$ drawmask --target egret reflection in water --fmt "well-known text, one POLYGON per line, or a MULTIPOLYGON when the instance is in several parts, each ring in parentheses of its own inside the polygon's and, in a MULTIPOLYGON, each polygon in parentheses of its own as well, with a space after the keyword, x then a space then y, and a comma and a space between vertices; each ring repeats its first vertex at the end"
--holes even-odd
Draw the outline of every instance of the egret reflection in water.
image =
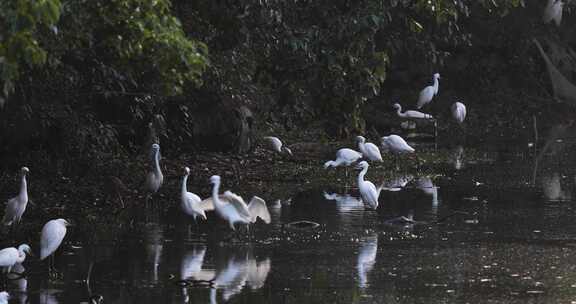
POLYGON ((378 244, 378 240, 377 235, 373 235, 363 240, 359 249, 357 261, 358 283, 359 288, 366 288, 368 285, 368 274, 373 268, 376 261, 378 244))
POLYGON ((432 197, 432 207, 437 206, 439 202, 438 197, 438 189, 433 183, 431 178, 427 176, 423 176, 416 179, 415 183, 415 187, 419 189, 426 194, 432 197))
POLYGON ((362 210, 365 209, 362 200, 358 197, 353 196, 349 194, 329 193, 325 191, 323 195, 326 200, 331 200, 336 202, 336 205, 339 212, 346 212, 362 210))

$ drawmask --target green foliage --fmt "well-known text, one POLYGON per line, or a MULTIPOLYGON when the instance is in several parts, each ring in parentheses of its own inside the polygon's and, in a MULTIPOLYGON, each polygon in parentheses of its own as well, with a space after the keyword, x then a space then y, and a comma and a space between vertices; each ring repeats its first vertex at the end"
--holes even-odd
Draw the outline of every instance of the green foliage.
MULTIPOLYGON (((2 94, 4 98, 13 93, 15 84, 14 83, 18 78, 21 72, 21 63, 26 64, 31 66, 44 64, 46 60, 46 50, 39 45, 38 39, 40 28, 53 27, 60 17, 61 8, 61 4, 59 0, 16 0, 12 1, 0 1, 0 83, 2 86, 2 94)), ((2 96, 0 96, 1 101, 3 101, 2 96)))
MULTIPOLYGON (((483 19, 487 15, 499 19, 523 3, 518 0, 495 1, 431 0, 398 0, 388 1, 366 0, 353 1, 341 0, 320 0, 316 1, 286 0, 219 2, 204 0, 191 4, 185 1, 177 1, 181 18, 189 31, 207 42, 212 51, 217 75, 233 74, 254 75, 246 81, 234 84, 239 92, 255 83, 276 93, 277 106, 273 109, 265 105, 266 112, 284 120, 286 116, 273 113, 292 113, 306 121, 324 120, 326 129, 335 135, 343 136, 355 132, 363 132, 364 125, 360 110, 366 102, 380 95, 390 67, 396 65, 418 65, 420 71, 439 70, 450 53, 450 48, 468 46, 472 43, 470 31, 466 26, 473 12, 483 19), (230 68, 228 60, 229 56, 234 61, 246 61, 250 64, 242 68, 230 68), (183 13, 187 8, 193 12, 183 13)), ((222 82, 227 80, 220 77, 217 81, 222 82)))

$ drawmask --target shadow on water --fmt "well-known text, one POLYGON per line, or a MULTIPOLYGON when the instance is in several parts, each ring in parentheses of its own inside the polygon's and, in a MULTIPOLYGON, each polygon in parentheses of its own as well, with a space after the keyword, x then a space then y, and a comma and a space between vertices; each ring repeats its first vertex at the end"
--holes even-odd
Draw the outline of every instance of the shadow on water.
MULTIPOLYGON (((267 197, 272 219, 271 225, 257 224, 249 231, 234 232, 212 215, 204 222, 194 223, 192 219, 181 215, 176 206, 164 216, 133 210, 106 223, 80 224, 56 264, 64 272, 59 279, 49 281, 46 276, 33 270, 26 276, 12 276, 7 287, 14 303, 96 303, 101 296, 103 303, 261 303, 450 303, 454 302, 485 303, 568 302, 576 296, 576 280, 573 263, 576 258, 576 223, 573 219, 576 184, 574 141, 565 136, 571 128, 553 134, 540 151, 529 147, 520 151, 492 152, 488 156, 471 158, 463 145, 446 151, 447 163, 433 173, 397 173, 369 171, 367 178, 384 186, 378 211, 366 210, 356 188, 331 185, 303 190, 288 197, 267 197), (317 222, 318 226, 290 226, 296 222, 317 222)), ((14 268, 18 273, 41 266, 32 261, 14 268)))

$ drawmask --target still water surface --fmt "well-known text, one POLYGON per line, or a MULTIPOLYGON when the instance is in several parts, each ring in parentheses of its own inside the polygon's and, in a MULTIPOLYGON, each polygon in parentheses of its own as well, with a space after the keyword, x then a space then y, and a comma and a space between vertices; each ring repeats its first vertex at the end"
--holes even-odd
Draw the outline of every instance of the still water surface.
MULTIPOLYGON (((572 149, 560 148, 537 155, 532 151, 492 152, 483 159, 466 160, 464 148, 458 147, 447 152, 454 156, 435 172, 387 175, 386 186, 394 190, 382 192, 379 210, 365 210, 354 186, 332 185, 303 190, 288 197, 266 197, 272 216, 272 224, 267 226, 260 224, 251 229, 252 235, 231 235, 225 225, 214 227, 215 218, 197 225, 182 216, 150 217, 120 225, 77 227, 57 261, 57 267, 63 271, 60 278, 51 280, 31 269, 29 277, 9 281, 10 303, 78 303, 90 301, 90 297, 103 296, 103 303, 574 303, 576 299, 576 226, 574 202, 576 177, 572 149), (297 221, 317 222, 319 227, 293 226, 287 224, 297 221)), ((37 268, 38 264, 32 261, 22 267, 37 268)), ((378 174, 369 174, 369 179, 376 181, 378 174)))

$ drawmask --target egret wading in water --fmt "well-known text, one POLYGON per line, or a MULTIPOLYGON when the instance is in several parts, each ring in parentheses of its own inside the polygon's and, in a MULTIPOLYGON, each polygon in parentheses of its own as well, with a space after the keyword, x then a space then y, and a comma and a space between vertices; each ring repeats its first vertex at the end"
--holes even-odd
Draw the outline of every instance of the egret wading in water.
POLYGON ((428 86, 426 87, 420 92, 417 104, 417 108, 419 109, 423 107, 425 105, 431 102, 434 96, 438 94, 439 88, 439 84, 440 74, 436 72, 433 76, 433 84, 432 86, 428 86))
POLYGON ((66 226, 70 226, 70 223, 64 219, 59 219, 49 220, 43 227, 41 234, 40 247, 40 260, 43 260, 50 256, 49 270, 50 274, 54 268, 54 262, 53 253, 58 249, 62 242, 66 234, 67 230, 66 226))
POLYGON ((21 179, 20 190, 18 195, 10 199, 6 202, 6 206, 4 216, 2 220, 3 225, 9 226, 13 226, 17 225, 20 221, 22 216, 25 211, 28 202, 28 198, 27 183, 26 177, 30 170, 26 167, 22 167, 20 171, 21 171, 21 179))
POLYGON ((146 200, 150 199, 153 194, 157 192, 161 186, 163 182, 163 175, 160 166, 159 160, 160 154, 159 156, 160 146, 157 144, 152 144, 151 148, 153 157, 152 159, 150 171, 147 174, 145 186, 145 189, 148 194, 146 200))
POLYGON ((451 106, 451 110, 453 118, 460 124, 465 120, 466 114, 466 108, 464 104, 460 102, 456 102, 451 106))
POLYGON ((203 202, 199 196, 193 193, 187 191, 187 181, 190 174, 190 170, 187 166, 184 169, 184 175, 182 179, 181 196, 181 207, 183 212, 188 215, 193 217, 194 221, 199 217, 205 220, 207 219, 205 212, 208 211, 213 210, 212 202, 208 204, 203 202))
POLYGON ((270 136, 264 137, 265 141, 266 139, 266 147, 270 150, 275 152, 281 155, 285 154, 291 156, 293 155, 291 149, 290 149, 284 145, 278 137, 270 136))
POLYGON ((375 144, 368 142, 369 143, 364 142, 366 141, 364 137, 362 136, 357 136, 356 139, 358 143, 358 147, 363 157, 368 160, 373 161, 377 161, 382 162, 383 160, 379 149, 375 144))
POLYGON ((363 201, 365 205, 370 209, 377 209, 379 204, 378 200, 382 187, 377 188, 372 182, 364 180, 365 174, 367 173, 369 166, 368 162, 362 161, 358 164, 357 169, 362 169, 358 176, 358 187, 363 201))
POLYGON ((219 195, 219 190, 221 179, 219 175, 215 175, 210 178, 210 182, 213 184, 212 195, 212 199, 216 213, 223 219, 228 222, 229 226, 235 231, 234 223, 246 224, 248 228, 249 225, 256 222, 257 218, 261 218, 266 224, 269 224, 271 220, 270 214, 264 200, 256 196, 253 197, 248 205, 245 202, 241 197, 229 191, 225 191, 223 195, 219 195))
POLYGON ((543 21, 544 23, 548 23, 552 21, 554 21, 557 26, 560 26, 562 18, 563 10, 564 3, 560 0, 548 0, 548 2, 545 8, 543 16, 543 21))
POLYGON ((31 255, 31 250, 30 246, 26 244, 22 244, 17 248, 11 247, 0 250, 0 267, 2 267, 5 274, 9 273, 14 265, 24 262, 25 258, 26 258, 26 254, 31 255))
POLYGON ((332 167, 345 166, 346 168, 345 173, 348 178, 348 172, 347 167, 354 163, 362 158, 362 154, 354 150, 347 148, 343 148, 338 150, 336 154, 336 159, 333 161, 328 161, 324 164, 324 168, 332 167))

